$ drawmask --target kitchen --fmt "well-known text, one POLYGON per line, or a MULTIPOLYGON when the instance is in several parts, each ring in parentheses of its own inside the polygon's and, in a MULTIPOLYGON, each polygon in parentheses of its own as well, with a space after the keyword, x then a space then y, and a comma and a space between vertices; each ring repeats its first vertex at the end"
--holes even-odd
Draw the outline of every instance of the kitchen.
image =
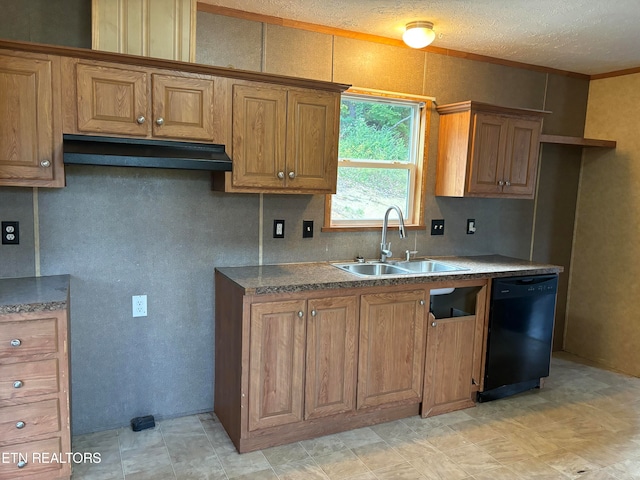
MULTIPOLYGON (((208 174, 198 172, 154 171, 75 166, 67 168, 65 189, 0 188, 0 219, 20 221, 21 244, 0 248, 0 277, 70 274, 74 434, 121 427, 132 417, 154 412, 158 417, 172 417, 210 411, 212 403, 213 329, 213 267, 348 259, 359 253, 374 258, 379 233, 322 233, 325 197, 212 193, 208 174), (131 295, 148 294, 148 319, 131 319, 131 295), (285 218, 287 227, 285 239, 272 239, 272 219, 285 218), (303 220, 313 220, 317 230, 313 239, 298 236, 303 220)), ((427 194, 426 217, 447 219, 447 233, 440 238, 413 231, 406 240, 393 239, 398 252, 416 247, 421 255, 468 255, 492 253, 547 262, 564 266, 557 318, 559 331, 564 331, 563 301, 572 278, 570 319, 565 346, 566 350, 638 376, 640 363, 632 341, 638 334, 629 318, 636 284, 632 217, 636 210, 632 185, 638 174, 633 170, 634 147, 625 125, 634 124, 630 111, 634 97, 615 95, 615 91, 633 92, 634 75, 591 81, 583 79, 417 51, 306 31, 200 11, 198 18, 196 62, 349 83, 362 87, 434 96, 440 105, 469 99, 502 105, 553 111, 544 121, 544 133, 614 139, 619 143, 615 150, 586 149, 581 173, 582 148, 544 144, 537 202, 522 200, 440 198, 427 194), (479 231, 471 237, 465 234, 466 218, 475 218, 479 231), (576 200, 581 219, 574 228, 576 200), (372 56, 376 63, 358 62, 372 56), (615 104, 615 119, 608 113, 615 104), (597 96, 587 105, 587 95, 597 96)), ((85 2, 68 2, 68 19, 50 12, 51 25, 41 20, 32 30, 20 22, 9 22, 0 29, 1 37, 90 47, 90 6, 85 2)), ((433 120, 430 133, 427 192, 434 192, 438 124, 433 120)), ((48 9, 44 1, 10 8, 6 18, 36 18, 48 9)))

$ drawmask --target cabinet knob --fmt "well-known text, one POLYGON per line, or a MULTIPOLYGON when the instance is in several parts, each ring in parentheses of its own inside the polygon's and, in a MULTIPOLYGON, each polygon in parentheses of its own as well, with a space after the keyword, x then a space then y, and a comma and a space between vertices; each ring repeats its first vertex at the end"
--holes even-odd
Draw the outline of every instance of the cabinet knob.
POLYGON ((21 340, 19 339, 12 339, 10 343, 12 347, 17 347, 21 346, 21 340))
POLYGON ((143 115, 139 115, 136 120, 138 124, 142 125, 143 124, 145 123, 146 119, 143 115))
POLYGON ((505 184, 506 186, 510 186, 511 185, 510 181, 506 181, 505 184))
POLYGON ((158 126, 162 126, 164 123, 164 119, 162 117, 158 117, 155 122, 158 126))
POLYGON ((277 173, 278 180, 279 179, 281 180, 284 179, 284 172, 281 171, 277 173))
POLYGON ((23 386, 23 382, 18 380, 13 382, 13 387, 17 389, 22 387, 23 386))
POLYGON ((17 467, 20 469, 24 468, 27 464, 27 462, 23 460, 22 460, 17 463, 17 467))
POLYGON ((18 421, 16 424, 16 428, 19 429, 21 429, 25 427, 25 423, 22 421, 18 421))
POLYGON ((501 181, 498 181, 498 185, 501 186, 503 186, 505 182, 503 180, 499 180, 501 181))
POLYGON ((298 315, 301 319, 304 315, 305 314, 301 311, 300 312, 299 310, 298 315))
POLYGON ((420 305, 424 306, 425 305, 425 301, 424 300, 420 300, 420 305))
POLYGON ((288 175, 290 179, 294 179, 295 178, 295 174, 292 170, 288 175))
POLYGON ((432 322, 431 325, 432 327, 436 327, 437 326, 437 322, 432 322))
POLYGON ((317 311, 315 309, 311 311, 312 318, 313 316, 314 318, 317 314, 317 311))
POLYGON ((41 167, 47 168, 51 166, 51 162, 48 160, 44 160, 40 162, 41 167))

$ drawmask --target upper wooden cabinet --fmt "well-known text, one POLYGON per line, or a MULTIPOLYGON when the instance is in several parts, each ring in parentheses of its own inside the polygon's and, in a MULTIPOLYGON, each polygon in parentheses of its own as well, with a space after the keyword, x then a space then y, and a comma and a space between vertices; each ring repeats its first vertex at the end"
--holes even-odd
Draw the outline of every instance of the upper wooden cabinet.
POLYGON ((75 123, 66 129, 80 133, 89 133, 144 136, 216 142, 221 140, 214 126, 215 90, 214 77, 182 73, 168 74, 162 72, 101 63, 89 63, 80 61, 75 64, 74 78, 77 92, 70 100, 71 107, 75 106, 75 123))
POLYGON ((195 62, 197 0, 92 0, 92 49, 190 62, 195 62))
POLYGON ((61 118, 58 93, 59 77, 58 59, 53 56, 4 51, 0 55, 0 137, 0 186, 23 186, 64 187, 64 178, 62 152, 61 118))
POLYGON ((337 148, 339 132, 339 93, 308 90, 245 82, 232 85, 232 154, 233 162, 232 183, 225 188, 232 191, 249 191, 257 189, 277 193, 335 193, 337 178, 337 148))
POLYGON ((459 103, 436 107, 440 117, 436 179, 436 195, 462 197, 466 196, 514 198, 534 198, 538 164, 539 142, 544 111, 508 108, 468 101, 459 103))

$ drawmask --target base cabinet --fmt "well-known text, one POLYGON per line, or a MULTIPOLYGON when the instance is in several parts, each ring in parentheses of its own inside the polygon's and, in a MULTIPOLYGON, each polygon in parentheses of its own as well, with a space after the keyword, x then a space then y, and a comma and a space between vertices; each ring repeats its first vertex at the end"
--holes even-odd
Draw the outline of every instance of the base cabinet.
POLYGON ((6 461, 0 462, 0 480, 54 480, 70 479, 71 465, 66 459, 66 453, 71 451, 69 397, 68 317, 66 309, 48 312, 0 314, 0 456, 6 461), (62 455, 63 461, 54 461, 62 455))
POLYGON ((426 290, 414 290, 412 291, 363 295, 361 299, 358 375, 358 409, 400 402, 416 403, 422 400, 422 380, 424 365, 424 350, 425 340, 424 331, 426 290))
POLYGON ((432 297, 427 330, 426 358, 424 376, 424 395, 421 416, 426 417, 475 406, 475 392, 479 389, 484 351, 485 312, 487 297, 487 285, 459 288, 449 295, 432 297))
POLYGON ((445 320, 445 328, 437 330, 428 327, 429 313, 429 284, 369 287, 264 295, 246 295, 243 289, 220 272, 216 272, 215 283, 215 368, 214 411, 240 453, 421 414, 428 415, 473 405, 472 394, 479 388, 471 383, 473 378, 480 378, 484 321, 484 298, 487 282, 462 281, 463 305, 453 302, 454 307, 469 310, 464 301, 473 292, 473 314, 445 320))

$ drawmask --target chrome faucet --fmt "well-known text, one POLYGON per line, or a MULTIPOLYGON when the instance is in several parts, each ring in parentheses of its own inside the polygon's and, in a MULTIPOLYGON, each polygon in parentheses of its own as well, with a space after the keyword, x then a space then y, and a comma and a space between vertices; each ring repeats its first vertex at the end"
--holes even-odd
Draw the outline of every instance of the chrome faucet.
POLYGON ((389 214, 391 210, 396 210, 399 220, 399 234, 400 238, 405 238, 406 234, 404 225, 404 221, 401 209, 398 206, 394 205, 387 209, 384 218, 382 228, 382 235, 380 248, 381 250, 381 254, 380 261, 385 262, 387 258, 393 256, 390 248, 391 242, 387 243, 387 234, 388 220, 389 214))

